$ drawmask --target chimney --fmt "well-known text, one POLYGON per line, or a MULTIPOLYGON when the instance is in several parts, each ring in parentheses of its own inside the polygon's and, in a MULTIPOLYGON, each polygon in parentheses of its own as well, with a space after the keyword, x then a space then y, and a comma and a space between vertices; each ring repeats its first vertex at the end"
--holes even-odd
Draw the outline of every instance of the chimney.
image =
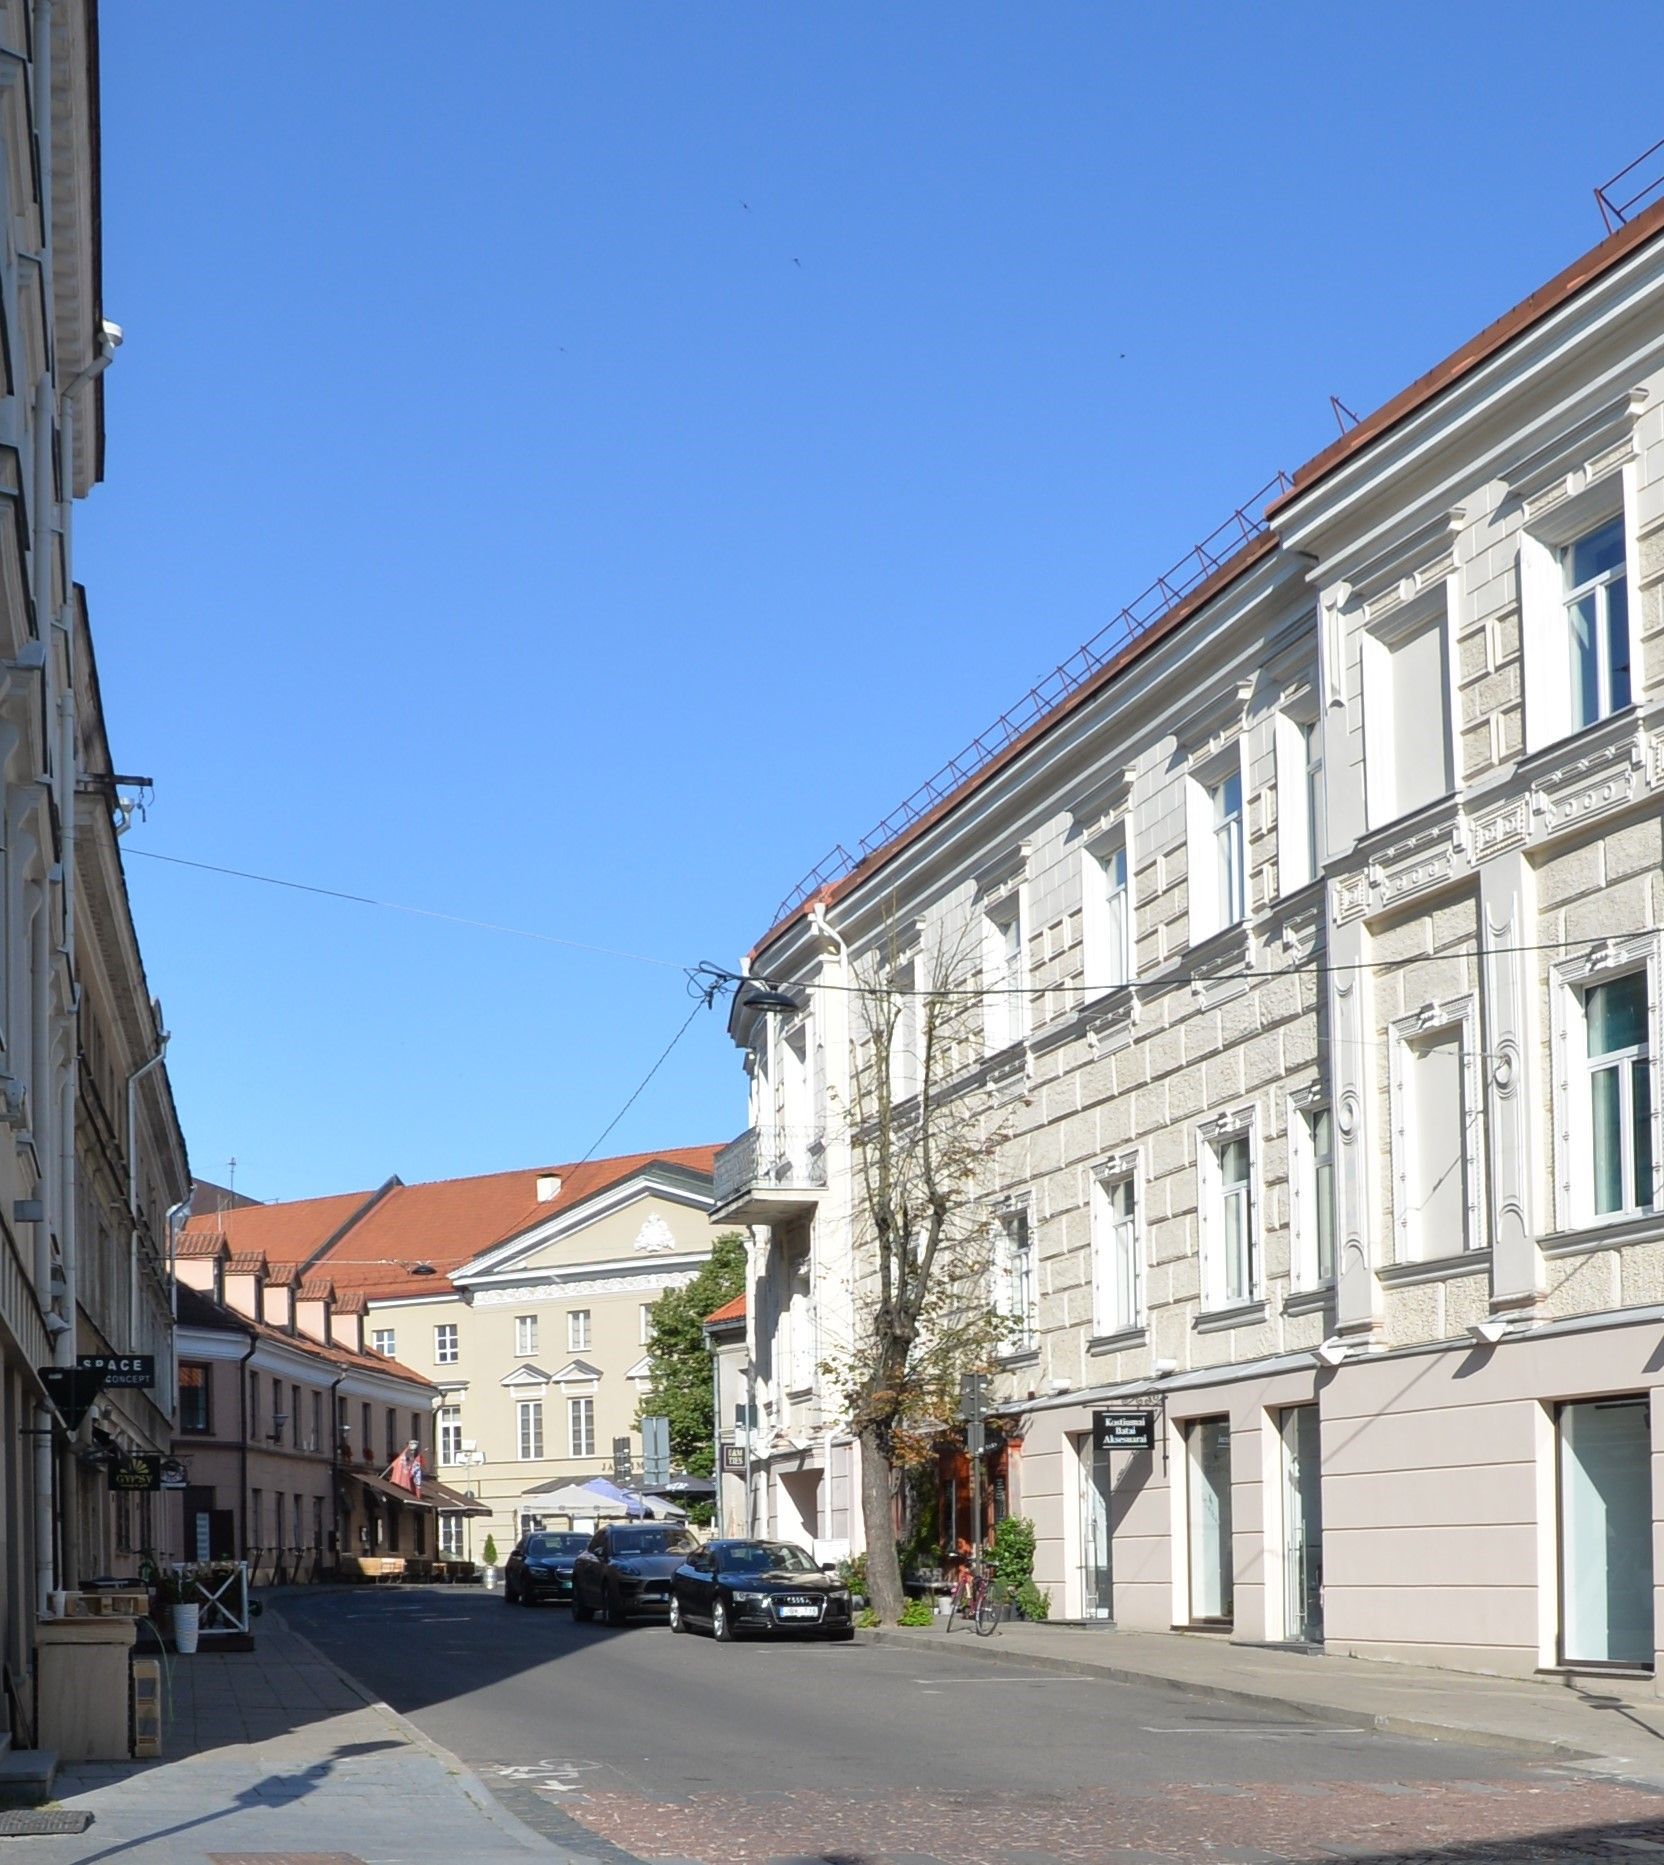
POLYGON ((295 1317, 297 1330, 309 1339, 326 1346, 332 1343, 332 1311, 334 1303, 334 1285, 328 1280, 311 1280, 301 1285, 295 1297, 295 1317))
POLYGON ((223 1266, 223 1299, 225 1304, 248 1319, 259 1321, 264 1319, 262 1311, 262 1290, 267 1271, 266 1259, 261 1252, 229 1255, 223 1266))
POLYGON ((551 1202, 557 1198, 561 1190, 562 1180, 559 1174, 551 1172, 540 1173, 536 1182, 536 1192, 538 1203, 551 1202))

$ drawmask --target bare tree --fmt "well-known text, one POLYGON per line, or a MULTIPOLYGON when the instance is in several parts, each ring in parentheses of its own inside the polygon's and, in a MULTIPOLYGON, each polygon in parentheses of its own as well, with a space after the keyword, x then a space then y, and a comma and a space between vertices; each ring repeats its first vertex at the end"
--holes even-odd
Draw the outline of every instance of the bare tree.
POLYGON ((896 1538, 896 1504, 902 1471, 928 1456, 956 1409, 960 1375, 987 1367, 1009 1325, 990 1298, 990 1228, 982 1199, 1000 1129, 986 1090, 965 1084, 967 1065, 981 1050, 982 995, 958 945, 948 943, 904 957, 891 939, 856 967, 849 1118, 853 1165, 854 1330, 850 1351, 829 1363, 860 1447, 869 1600, 882 1619, 895 1620, 904 1602, 896 1538))

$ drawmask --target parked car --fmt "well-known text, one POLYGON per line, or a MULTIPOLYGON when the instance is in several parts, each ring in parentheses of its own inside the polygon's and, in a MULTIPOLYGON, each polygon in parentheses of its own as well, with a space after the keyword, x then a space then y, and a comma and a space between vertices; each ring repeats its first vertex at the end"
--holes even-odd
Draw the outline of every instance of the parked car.
POLYGON ((607 1625, 622 1626, 632 1615, 669 1613, 669 1580, 682 1561, 698 1551, 700 1543, 685 1528, 663 1523, 615 1523, 599 1528, 575 1560, 573 1568, 572 1614, 575 1620, 586 1621, 598 1614, 607 1625))
POLYGON ((850 1590, 843 1582, 819 1568, 807 1551, 791 1543, 748 1539, 714 1541, 687 1558, 676 1570, 670 1585, 670 1626, 677 1633, 696 1625, 708 1627, 716 1640, 725 1643, 744 1633, 816 1635, 839 1640, 852 1639, 854 1631, 850 1590))
POLYGON ((504 1575, 504 1600, 510 1604, 534 1605, 543 1599, 571 1600, 573 1563, 591 1539, 585 1533, 535 1532, 524 1536, 507 1558, 504 1575))

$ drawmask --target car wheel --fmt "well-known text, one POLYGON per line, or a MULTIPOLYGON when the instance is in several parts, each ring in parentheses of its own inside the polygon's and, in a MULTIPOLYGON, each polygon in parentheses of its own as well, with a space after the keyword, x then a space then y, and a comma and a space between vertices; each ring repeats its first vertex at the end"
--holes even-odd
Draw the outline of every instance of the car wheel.
POLYGON ((515 1592, 511 1582, 505 1581, 503 1595, 504 1605, 513 1605, 517 1603, 515 1592))
POLYGON ((683 1634, 689 1629, 683 1616, 681 1603, 678 1597, 672 1594, 669 1606, 669 1627, 672 1633, 683 1634))
POLYGON ((736 1636, 727 1604, 719 1598, 713 1602, 711 1613, 712 1635, 717 1642, 733 1642, 736 1636))
POLYGON ((627 1622, 627 1614, 621 1598, 614 1592, 610 1590, 604 1595, 601 1614, 603 1623, 614 1628, 623 1628, 627 1622))

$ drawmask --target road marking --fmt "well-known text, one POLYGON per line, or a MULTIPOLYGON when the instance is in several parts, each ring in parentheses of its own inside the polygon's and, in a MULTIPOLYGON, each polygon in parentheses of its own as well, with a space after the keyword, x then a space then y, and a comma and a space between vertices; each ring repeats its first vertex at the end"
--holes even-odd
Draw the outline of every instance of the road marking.
POLYGON ((1215 1724, 1204 1726, 1167 1727, 1140 1726, 1143 1732, 1171 1736, 1234 1736, 1254 1739, 1293 1736, 1312 1736, 1325 1737, 1347 1734, 1368 1734, 1373 1732, 1358 1726, 1296 1725, 1240 1725, 1215 1724))
MULTIPOLYGON (((955 1679, 952 1687, 956 1690, 964 1686, 976 1685, 1018 1683, 1023 1684, 1046 1683, 1084 1684, 1100 1680, 1069 1674, 1024 1674, 1004 1677, 983 1677, 955 1679)), ((936 1683, 935 1679, 914 1678, 913 1682, 921 1686, 936 1683)))

